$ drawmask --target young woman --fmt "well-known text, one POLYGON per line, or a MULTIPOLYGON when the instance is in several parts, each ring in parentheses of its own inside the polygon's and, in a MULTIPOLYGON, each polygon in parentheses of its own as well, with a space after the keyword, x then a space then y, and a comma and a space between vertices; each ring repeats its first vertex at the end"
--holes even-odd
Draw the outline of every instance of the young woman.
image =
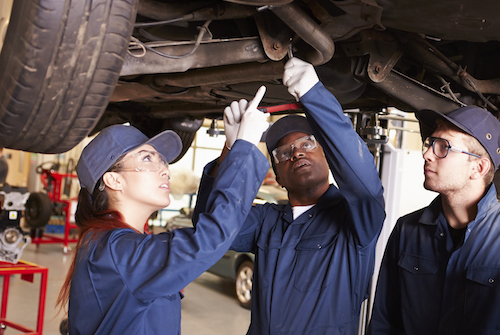
POLYGON ((170 204, 169 175, 168 163, 177 157, 181 149, 181 141, 173 131, 166 131, 150 139, 134 127, 114 124, 100 132, 83 151, 77 167, 77 172, 81 187, 76 217, 80 232, 74 260, 58 300, 62 307, 69 301, 69 331, 70 335, 87 334, 180 334, 181 290, 222 257, 229 247, 251 207, 254 198, 269 167, 268 161, 256 146, 267 126, 267 116, 256 109, 261 97, 256 97, 241 119, 235 120, 237 137, 225 159, 218 167, 216 187, 210 196, 210 212, 201 214, 195 228, 178 229, 171 233, 144 235, 143 227, 152 213, 170 204))

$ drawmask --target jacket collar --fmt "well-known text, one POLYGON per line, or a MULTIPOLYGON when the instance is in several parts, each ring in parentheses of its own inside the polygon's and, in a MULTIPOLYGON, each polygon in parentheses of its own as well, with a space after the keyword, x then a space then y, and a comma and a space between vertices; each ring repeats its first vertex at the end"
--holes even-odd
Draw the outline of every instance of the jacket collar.
POLYGON ((318 201, 317 206, 319 208, 326 208, 331 207, 337 204, 343 197, 337 187, 336 187, 332 184, 330 184, 330 186, 327 190, 320 198, 318 201))
POLYGON ((439 216, 442 211, 442 205, 441 194, 434 199, 431 203, 424 211, 421 216, 419 220, 419 224, 420 223, 428 225, 437 225, 439 216))
MULTIPOLYGON (((478 204, 478 212, 476 218, 469 224, 469 228, 473 228, 474 225, 484 217, 491 208, 500 206, 499 202, 498 202, 496 189, 494 184, 492 183, 486 190, 484 195, 481 199, 478 204)), ((424 211, 420 218, 419 223, 430 225, 437 225, 439 221, 440 215, 442 215, 442 204, 441 195, 438 195, 424 211)))
MULTIPOLYGON (((340 192, 335 186, 331 184, 327 190, 319 199, 315 206, 308 210, 307 212, 312 212, 312 210, 315 214, 317 210, 331 207, 337 204, 342 198, 342 196, 340 192)), ((292 208, 289 201, 282 209, 284 213, 283 217, 286 222, 290 223, 293 221, 293 217, 292 208)), ((297 224, 304 223, 300 220, 293 223, 297 224)))

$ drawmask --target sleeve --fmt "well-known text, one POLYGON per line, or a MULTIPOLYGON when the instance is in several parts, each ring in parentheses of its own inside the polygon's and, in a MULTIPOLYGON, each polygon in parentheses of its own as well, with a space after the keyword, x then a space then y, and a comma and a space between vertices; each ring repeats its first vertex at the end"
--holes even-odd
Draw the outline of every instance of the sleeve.
POLYGON ((128 288, 137 299, 143 301, 150 301, 160 296, 167 296, 178 292, 219 260, 227 250, 240 228, 252 205, 255 196, 269 168, 269 162, 256 146, 246 141, 237 141, 228 155, 219 168, 219 173, 213 181, 213 188, 206 198, 206 210, 198 215, 196 228, 177 229, 172 233, 153 235, 126 234, 114 237, 109 243, 112 260, 128 288))
POLYGON ((373 335, 395 335, 404 333, 401 310, 401 299, 398 270, 400 230, 401 223, 398 223, 392 232, 386 247, 379 274, 374 303, 368 334, 373 335))
POLYGON ((333 95, 319 81, 313 88, 302 97, 301 101, 305 108, 306 114, 317 139, 322 146, 328 161, 331 170, 342 195, 346 200, 353 225, 352 228, 358 238, 358 242, 361 247, 369 245, 379 234, 385 217, 383 189, 374 161, 374 157, 368 149, 366 144, 355 131, 349 118, 344 115, 342 107, 333 95))
POLYGON ((196 202, 192 217, 192 221, 194 226, 196 227, 200 214, 206 210, 208 198, 213 188, 215 177, 210 176, 210 172, 214 169, 216 163, 216 159, 206 165, 203 170, 202 176, 200 182, 196 199, 196 202))
MULTIPOLYGON (((230 248, 231 249, 240 252, 254 252, 254 243, 256 239, 255 235, 259 231, 264 219, 269 214, 267 210, 269 208, 269 204, 262 205, 253 205, 240 230, 235 238, 230 248)), ((196 204, 193 213, 192 221, 194 226, 196 227, 200 213, 207 209, 207 202, 208 196, 212 190, 215 178, 210 175, 210 173, 215 166, 216 162, 212 161, 205 166, 198 191, 196 204)))
POLYGON ((255 243, 257 239, 257 234, 261 232, 261 228, 265 219, 269 222, 276 222, 279 220, 276 216, 277 212, 268 210, 272 204, 267 203, 262 205, 254 205, 244 222, 242 227, 232 244, 230 249, 240 252, 249 252, 256 253, 255 249, 256 247, 255 243))

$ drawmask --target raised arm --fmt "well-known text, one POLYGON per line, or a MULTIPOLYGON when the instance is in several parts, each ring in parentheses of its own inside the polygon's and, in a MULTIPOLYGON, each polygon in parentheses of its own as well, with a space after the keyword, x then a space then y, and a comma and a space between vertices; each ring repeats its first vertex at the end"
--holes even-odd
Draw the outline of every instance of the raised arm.
POLYGON ((283 81, 292 95, 299 99, 304 106, 307 117, 317 139, 322 146, 331 170, 342 195, 346 200, 349 207, 354 229, 358 237, 360 246, 366 246, 378 235, 385 217, 383 193, 383 188, 375 165, 373 156, 368 149, 366 144, 355 131, 349 118, 343 114, 343 110, 338 101, 320 82, 312 65, 293 57, 285 66, 285 72, 283 81))
POLYGON ((265 93, 266 87, 262 85, 256 93, 255 97, 249 102, 244 99, 237 101, 233 101, 230 105, 225 108, 223 117, 226 140, 224 147, 219 158, 205 166, 198 192, 197 200, 193 214, 193 222, 195 226, 198 220, 199 214, 207 209, 207 198, 213 187, 214 178, 217 174, 219 167, 234 144, 239 139, 247 139, 258 145, 264 131, 267 130, 268 125, 267 120, 270 114, 261 112, 257 108, 265 93))
POLYGON ((252 206, 256 194, 269 168, 269 162, 256 146, 268 126, 267 116, 256 110, 258 114, 251 112, 243 116, 236 140, 226 158, 220 164, 218 173, 204 199, 204 206, 197 215, 196 228, 179 229, 167 234, 143 236, 136 234, 130 234, 109 243, 115 264, 123 279, 136 298, 145 301, 152 299, 159 295, 168 295, 179 291, 220 259, 228 249, 239 230, 252 206))

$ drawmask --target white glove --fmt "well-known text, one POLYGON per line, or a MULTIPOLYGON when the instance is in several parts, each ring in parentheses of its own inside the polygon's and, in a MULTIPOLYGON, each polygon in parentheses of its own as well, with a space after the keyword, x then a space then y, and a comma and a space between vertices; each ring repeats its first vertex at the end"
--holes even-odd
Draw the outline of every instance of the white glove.
POLYGON ((264 113, 258 110, 257 107, 264 95, 266 90, 266 86, 261 86, 257 92, 254 98, 248 105, 241 119, 241 123, 237 135, 237 139, 242 139, 256 145, 260 142, 262 135, 267 129, 269 127, 269 123, 267 120, 269 116, 269 113, 264 113))
POLYGON ((224 128, 226 139, 226 145, 229 150, 236 140, 241 121, 241 117, 245 111, 247 107, 248 103, 246 99, 242 99, 238 102, 234 100, 230 105, 225 108, 223 120, 224 120, 224 128))
POLYGON ((296 101, 297 101, 313 87, 319 80, 319 79, 314 68, 311 64, 294 57, 285 64, 283 78, 283 84, 288 87, 288 90, 291 95, 295 97, 296 101))

